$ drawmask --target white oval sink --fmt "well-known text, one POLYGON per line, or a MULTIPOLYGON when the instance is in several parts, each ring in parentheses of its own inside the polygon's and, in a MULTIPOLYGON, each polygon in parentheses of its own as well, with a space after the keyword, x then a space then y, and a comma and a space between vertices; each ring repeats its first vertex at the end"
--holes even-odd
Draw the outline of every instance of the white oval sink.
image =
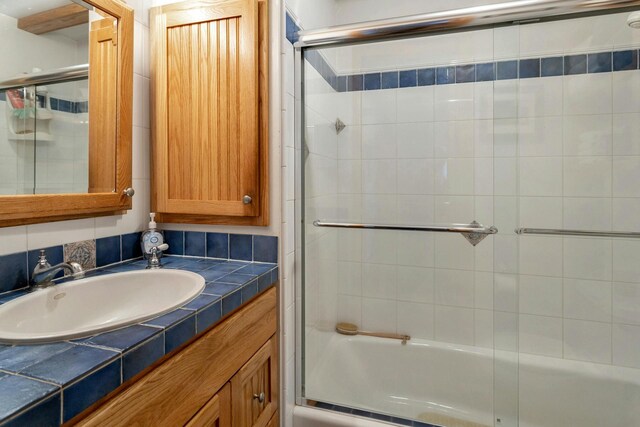
POLYGON ((143 270, 111 274, 73 281, 57 285, 25 295, 0 306, 0 342, 14 344, 40 343, 87 337, 102 332, 134 324, 171 311, 187 303, 199 295, 204 288, 205 282, 203 277, 192 272, 176 270, 143 270))

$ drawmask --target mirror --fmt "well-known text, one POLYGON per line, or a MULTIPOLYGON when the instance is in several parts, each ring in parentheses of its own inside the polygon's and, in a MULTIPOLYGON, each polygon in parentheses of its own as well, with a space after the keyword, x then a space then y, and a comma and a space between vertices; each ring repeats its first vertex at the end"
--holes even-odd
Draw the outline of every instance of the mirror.
POLYGON ((0 48, 4 59, 0 65, 0 195, 95 193, 116 192, 116 122, 118 59, 118 19, 104 10, 82 1, 60 0, 0 0, 0 48))

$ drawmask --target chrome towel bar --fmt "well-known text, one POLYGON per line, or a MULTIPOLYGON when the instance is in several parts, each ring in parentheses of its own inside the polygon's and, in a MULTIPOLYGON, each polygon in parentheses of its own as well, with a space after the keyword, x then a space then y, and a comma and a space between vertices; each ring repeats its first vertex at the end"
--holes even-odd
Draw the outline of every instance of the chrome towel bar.
POLYGON ((461 233, 474 247, 488 235, 494 234, 498 233, 498 229, 494 226, 486 227, 474 221, 469 224, 423 225, 425 226, 413 225, 368 224, 341 222, 331 222, 319 220, 314 220, 313 225, 317 227, 345 228, 352 229, 394 230, 399 231, 445 232, 450 233, 461 233))
POLYGON ((540 235, 578 236, 593 237, 631 238, 640 238, 640 232, 626 232, 604 231, 573 230, 569 229, 553 229, 531 228, 515 228, 515 233, 519 235, 529 234, 540 235))

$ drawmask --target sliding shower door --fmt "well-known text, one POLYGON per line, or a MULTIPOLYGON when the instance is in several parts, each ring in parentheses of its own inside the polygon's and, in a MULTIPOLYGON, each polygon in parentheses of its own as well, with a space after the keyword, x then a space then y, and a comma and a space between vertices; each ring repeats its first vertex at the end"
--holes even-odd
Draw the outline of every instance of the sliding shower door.
POLYGON ((297 199, 303 216, 299 243, 302 253, 301 396, 310 406, 404 424, 415 422, 441 426, 514 426, 543 427, 640 425, 640 241, 627 233, 640 231, 640 71, 637 64, 640 32, 626 26, 627 12, 362 44, 302 50, 302 144, 297 152, 302 184, 297 199))

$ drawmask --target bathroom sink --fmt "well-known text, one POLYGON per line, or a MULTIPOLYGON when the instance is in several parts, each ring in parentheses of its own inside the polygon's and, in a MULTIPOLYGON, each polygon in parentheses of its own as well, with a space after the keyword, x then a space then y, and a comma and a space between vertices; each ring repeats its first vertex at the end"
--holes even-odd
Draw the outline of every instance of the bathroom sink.
POLYGON ((171 270, 144 270, 111 274, 67 282, 25 295, 0 306, 0 342, 12 344, 25 344, 51 342, 85 337, 137 323, 168 312, 181 306, 198 296, 204 288, 204 277, 187 271, 171 270))

